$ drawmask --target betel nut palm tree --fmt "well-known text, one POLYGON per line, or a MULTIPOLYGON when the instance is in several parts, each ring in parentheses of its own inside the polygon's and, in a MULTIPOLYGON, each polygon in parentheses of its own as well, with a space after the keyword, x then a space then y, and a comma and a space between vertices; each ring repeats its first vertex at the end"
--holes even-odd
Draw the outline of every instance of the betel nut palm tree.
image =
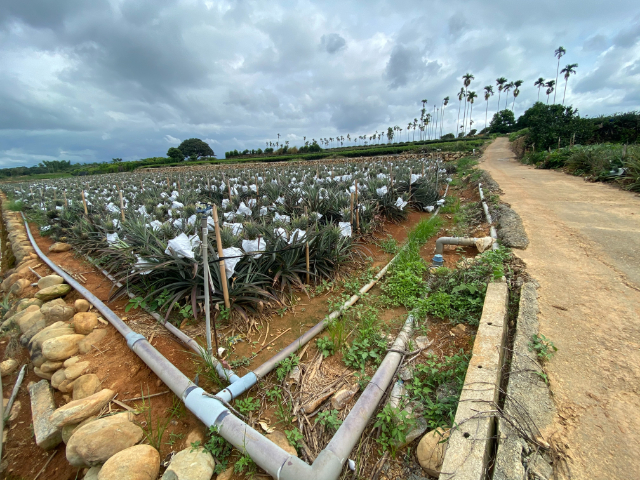
POLYGON ((539 102, 540 91, 541 87, 545 86, 545 80, 543 77, 539 77, 534 83, 534 87, 538 87, 538 100, 539 102))
POLYGON ((468 88, 471 82, 474 78, 473 74, 467 73, 466 74, 462 76, 464 87, 465 93, 464 98, 465 102, 465 106, 463 116, 463 135, 465 131, 465 124, 467 105, 467 96, 468 88))
POLYGON ((496 79, 496 84, 498 87, 499 92, 498 107, 498 112, 500 109, 500 99, 501 93, 504 88, 504 85, 507 84, 508 80, 504 77, 499 77, 501 78, 496 79))
POLYGON ((512 107, 512 111, 514 110, 515 102, 516 97, 520 94, 519 87, 525 82, 522 80, 518 80, 514 82, 513 101, 512 107))
MULTIPOLYGON (((559 65, 561 57, 566 54, 566 49, 563 48, 565 47, 560 46, 555 50, 554 55, 558 59, 557 66, 557 70, 556 79, 554 85, 557 85, 558 79, 559 65)), ((556 95, 554 92, 554 105, 556 100, 556 95)))
POLYGON ((487 127, 488 113, 488 101, 490 97, 490 96, 494 95, 494 93, 493 86, 489 85, 484 87, 484 97, 486 101, 485 125, 485 129, 487 127))
POLYGON ((559 72, 564 74, 565 82, 565 86, 563 96, 563 106, 565 102, 567 84, 569 79, 570 75, 575 74, 576 74, 576 70, 574 70, 578 67, 578 63, 573 63, 575 64, 569 64, 565 67, 559 72))
POLYGON ((545 87, 547 87, 546 93, 547 95, 547 106, 549 102, 549 97, 551 93, 553 93, 556 84, 555 80, 548 80, 550 81, 546 82, 545 87))

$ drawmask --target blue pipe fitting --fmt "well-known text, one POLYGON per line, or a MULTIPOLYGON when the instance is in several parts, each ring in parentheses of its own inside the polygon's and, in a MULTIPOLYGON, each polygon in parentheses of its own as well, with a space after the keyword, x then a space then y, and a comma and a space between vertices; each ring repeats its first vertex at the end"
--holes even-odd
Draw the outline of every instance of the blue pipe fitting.
POLYGON ((433 261, 433 265, 437 267, 440 267, 444 265, 444 259, 442 255, 440 254, 435 254, 432 260, 433 261))
POLYGON ((135 332, 131 332, 125 336, 127 343, 128 347, 132 350, 133 350, 134 345, 137 341, 142 340, 146 340, 146 337, 145 337, 141 334, 135 332))

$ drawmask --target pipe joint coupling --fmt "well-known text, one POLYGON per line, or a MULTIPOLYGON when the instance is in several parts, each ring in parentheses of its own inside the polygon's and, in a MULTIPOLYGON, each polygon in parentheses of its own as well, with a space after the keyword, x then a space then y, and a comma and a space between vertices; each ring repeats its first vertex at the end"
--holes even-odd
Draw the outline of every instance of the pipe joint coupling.
POLYGON ((443 266, 444 264, 444 260, 443 255, 439 254, 435 254, 432 260, 434 266, 439 267, 443 266))
POLYGON ((127 343, 128 347, 132 350, 136 342, 140 340, 146 340, 146 337, 145 337, 141 334, 134 332, 129 333, 125 336, 127 343))

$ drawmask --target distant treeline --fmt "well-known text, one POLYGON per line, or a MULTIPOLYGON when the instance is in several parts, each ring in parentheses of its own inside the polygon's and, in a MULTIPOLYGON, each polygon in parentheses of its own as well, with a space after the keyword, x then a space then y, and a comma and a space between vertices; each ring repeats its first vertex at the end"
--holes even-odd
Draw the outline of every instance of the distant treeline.
POLYGON ((298 149, 293 153, 295 147, 288 149, 286 153, 282 154, 267 152, 260 154, 232 156, 226 159, 218 159, 214 157, 201 157, 195 161, 178 161, 171 157, 152 157, 134 161, 123 161, 118 158, 114 159, 110 163, 73 164, 69 161, 45 161, 35 167, 17 167, 0 169, 0 179, 9 179, 14 177, 31 176, 48 178, 70 176, 78 176, 124 172, 128 172, 141 168, 154 168, 183 165, 187 163, 191 165, 212 164, 229 164, 249 162, 275 162, 295 160, 315 160, 337 156, 350 158, 364 156, 386 155, 402 153, 410 150, 421 149, 428 151, 439 149, 444 151, 461 150, 469 151, 480 146, 483 141, 470 137, 455 140, 446 135, 447 139, 360 147, 348 147, 324 150, 317 145, 311 150, 312 145, 298 149))

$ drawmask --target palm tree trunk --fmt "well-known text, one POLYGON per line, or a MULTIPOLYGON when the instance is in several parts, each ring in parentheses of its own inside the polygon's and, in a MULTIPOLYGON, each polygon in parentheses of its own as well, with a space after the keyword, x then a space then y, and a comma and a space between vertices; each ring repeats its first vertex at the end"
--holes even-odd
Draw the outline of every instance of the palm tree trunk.
POLYGON ((441 108, 441 115, 440 132, 440 137, 442 137, 443 124, 444 112, 444 103, 441 108))
POLYGON ((568 80, 568 76, 565 80, 565 87, 563 95, 563 106, 565 103, 566 91, 568 80))
POLYGON ((515 100, 516 98, 514 94, 514 96, 512 106, 512 113, 514 110, 515 100))
POLYGON ((459 108, 457 120, 456 129, 456 138, 457 138, 459 131, 459 117, 461 105, 461 100, 463 99, 459 99, 459 108))
POLYGON ((540 85, 538 88, 538 100, 539 102, 540 89, 540 85))
POLYGON ((500 107, 500 102, 501 90, 499 90, 499 98, 498 111, 500 110, 499 105, 500 107))
POLYGON ((465 107, 463 115, 463 123, 462 125, 463 130, 462 132, 464 137, 465 129, 466 109, 467 107, 466 87, 465 89, 465 107))
POLYGON ((488 98, 486 102, 487 103, 486 107, 485 122, 485 130, 487 127, 488 111, 488 98))
MULTIPOLYGON (((557 70, 556 81, 556 86, 558 82, 558 77, 559 67, 560 55, 558 58, 557 70)), ((555 89, 554 90, 554 103, 555 105, 556 97, 556 93, 557 93, 555 89)))
POLYGON ((469 126, 469 132, 471 131, 472 127, 472 117, 473 103, 471 103, 470 108, 469 126))

